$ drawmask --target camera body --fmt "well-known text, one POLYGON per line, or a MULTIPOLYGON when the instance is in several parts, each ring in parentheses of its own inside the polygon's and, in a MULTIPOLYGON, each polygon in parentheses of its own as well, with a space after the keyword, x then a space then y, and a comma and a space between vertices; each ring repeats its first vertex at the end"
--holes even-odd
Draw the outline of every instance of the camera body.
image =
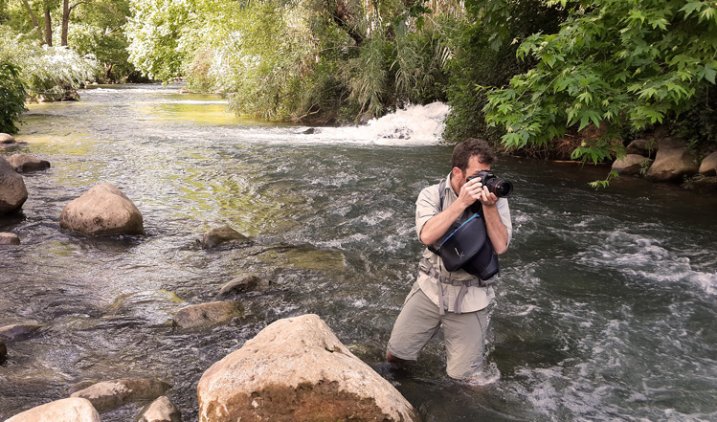
POLYGON ((487 187, 488 191, 496 195, 496 197, 508 197, 512 191, 513 187, 511 182, 497 177, 491 171, 483 170, 467 178, 471 180, 475 178, 481 178, 481 183, 487 187))

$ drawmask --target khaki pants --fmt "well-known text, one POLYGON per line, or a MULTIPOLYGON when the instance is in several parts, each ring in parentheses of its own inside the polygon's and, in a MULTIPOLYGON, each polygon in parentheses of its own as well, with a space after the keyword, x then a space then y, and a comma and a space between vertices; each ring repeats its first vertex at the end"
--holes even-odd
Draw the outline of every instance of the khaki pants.
POLYGON ((400 359, 415 361, 420 351, 425 345, 436 333, 442 326, 447 355, 447 374, 451 377, 457 379, 464 379, 475 373, 483 363, 485 342, 488 326, 490 310, 493 306, 474 312, 457 314, 450 312, 440 315, 438 307, 414 284, 404 303, 403 307, 394 325, 387 348, 392 355, 400 359))

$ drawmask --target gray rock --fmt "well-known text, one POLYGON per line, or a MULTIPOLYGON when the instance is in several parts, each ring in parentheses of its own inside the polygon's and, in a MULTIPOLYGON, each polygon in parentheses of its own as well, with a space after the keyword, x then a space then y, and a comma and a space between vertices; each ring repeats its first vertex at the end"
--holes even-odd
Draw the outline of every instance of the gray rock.
POLYGON ((704 158, 701 163, 699 169, 699 173, 705 176, 713 176, 717 175, 717 150, 704 158))
POLYGON ((104 183, 95 186, 85 193, 65 206, 60 217, 60 226, 65 229, 92 236, 127 234, 143 234, 143 217, 133 202, 116 187, 108 183, 104 183))
POLYGON ((240 316, 242 311, 238 303, 231 301, 216 301, 212 302, 188 306, 179 310, 174 317, 174 321, 176 325, 183 329, 190 329, 216 325, 228 322, 236 316, 240 316))
POLYGON ((349 351, 316 314, 279 320, 269 325, 241 348, 212 365, 202 376, 197 387, 200 421, 224 422, 241 420, 256 421, 358 420, 367 421, 414 421, 420 420, 414 408, 391 384, 349 351))
POLYGON ((698 167, 696 159, 685 144, 670 138, 664 138, 659 141, 658 151, 655 160, 648 170, 647 177, 655 181, 679 181, 685 176, 693 175, 698 172, 698 167))
POLYGON ((0 215, 7 214, 18 211, 28 198, 28 193, 23 179, 7 161, 2 157, 0 157, 0 215))
POLYGON ((247 274, 240 276, 233 279, 222 286, 219 293, 222 295, 228 294, 232 292, 238 292, 254 290, 260 284, 264 286, 268 285, 268 281, 264 280, 256 274, 247 274))
POLYGON ((34 155, 26 154, 12 154, 7 160, 10 165, 14 167, 17 172, 24 173, 45 170, 51 166, 49 162, 34 155))
POLYGON ((112 410, 131 402, 153 400, 163 395, 172 386, 164 382, 155 379, 141 378, 124 378, 120 379, 100 382, 78 391, 71 394, 71 397, 79 397, 89 400, 96 409, 100 412, 112 410))
POLYGON ((626 153, 640 155, 646 157, 654 158, 656 153, 658 149, 658 145, 657 141, 653 139, 648 139, 640 138, 634 140, 627 145, 626 149, 626 153))
POLYGON ((0 245, 20 245, 20 242, 21 243, 19 238, 16 234, 8 232, 0 232, 0 245))
POLYGON ((203 247, 207 248, 211 248, 223 243, 235 241, 242 242, 248 241, 250 239, 227 225, 224 226, 211 229, 206 233, 204 235, 201 242, 203 247))
POLYGON ((641 155, 633 154, 629 154, 619 159, 614 161, 612 165, 612 169, 621 175, 638 175, 644 172, 647 168, 652 160, 641 155))
POLYGON ((7 325, 0 327, 0 339, 3 339, 11 341, 24 339, 30 336, 43 327, 43 325, 34 321, 25 321, 27 322, 16 323, 7 325))
POLYGON ((180 412, 169 399, 167 396, 161 396, 143 409, 137 419, 137 422, 181 422, 182 420, 180 412))
POLYGON ((88 400, 81 398, 67 398, 55 401, 27 410, 8 419, 4 422, 100 422, 100 416, 88 400))

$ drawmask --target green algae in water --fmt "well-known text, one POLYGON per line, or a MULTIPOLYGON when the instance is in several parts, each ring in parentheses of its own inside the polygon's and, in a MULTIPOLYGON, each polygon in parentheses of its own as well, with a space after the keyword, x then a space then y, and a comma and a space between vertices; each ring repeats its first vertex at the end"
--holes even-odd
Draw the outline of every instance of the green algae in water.
POLYGON ((282 248, 269 250, 259 255, 259 259, 269 265, 276 267, 290 267, 303 270, 320 271, 328 273, 333 273, 342 272, 345 268, 347 264, 344 254, 341 251, 316 249, 308 247, 297 247, 295 248, 282 248))

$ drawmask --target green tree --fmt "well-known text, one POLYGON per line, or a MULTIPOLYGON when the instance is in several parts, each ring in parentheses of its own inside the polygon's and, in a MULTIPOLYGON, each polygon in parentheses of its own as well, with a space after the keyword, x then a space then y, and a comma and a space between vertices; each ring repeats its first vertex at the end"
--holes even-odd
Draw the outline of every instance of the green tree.
POLYGON ((558 3, 568 11, 568 17, 557 33, 532 35, 522 43, 517 52, 519 58, 535 58, 538 62, 536 67, 513 78, 508 87, 490 90, 485 109, 488 123, 506 128, 501 141, 510 148, 520 148, 529 145, 549 145, 569 131, 585 135, 587 130, 600 136, 587 137, 573 152, 573 158, 597 162, 624 153, 621 134, 625 131, 641 131, 669 121, 679 121, 684 114, 695 107, 696 100, 714 91, 717 68, 717 5, 714 1, 590 0, 571 1, 563 0, 558 3))
POLYGON ((5 61, 0 60, 0 132, 9 133, 17 133, 17 128, 15 123, 24 111, 25 91, 23 84, 20 78, 19 69, 14 65, 5 61))

